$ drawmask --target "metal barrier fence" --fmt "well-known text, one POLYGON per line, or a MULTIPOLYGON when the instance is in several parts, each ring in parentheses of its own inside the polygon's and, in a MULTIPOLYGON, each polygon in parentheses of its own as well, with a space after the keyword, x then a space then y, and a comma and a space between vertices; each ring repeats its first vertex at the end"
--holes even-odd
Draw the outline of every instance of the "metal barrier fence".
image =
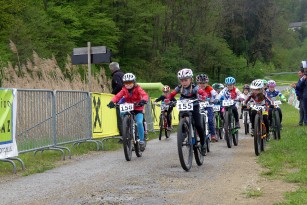
POLYGON ((91 104, 90 95, 88 92, 76 91, 59 91, 43 90, 17 89, 17 115, 16 138, 19 153, 23 153, 31 151, 41 151, 48 149, 61 151, 63 155, 63 159, 65 159, 65 154, 63 150, 67 150, 70 158, 70 151, 68 148, 59 146, 64 144, 89 140, 92 138, 91 113, 91 104))
MULTIPOLYGON (((70 157, 70 151, 67 147, 63 147, 64 144, 73 143, 79 144, 83 142, 96 142, 98 151, 100 145, 102 145, 103 140, 99 141, 97 139, 93 139, 92 112, 91 96, 89 92, 77 91, 61 91, 29 89, 17 89, 17 109, 16 132, 16 140, 19 154, 34 151, 54 150, 61 151, 64 159, 65 159, 65 154, 64 150, 68 151, 70 157)), ((154 123, 152 113, 152 108, 150 98, 148 103, 145 107, 145 117, 147 124, 148 131, 154 131, 154 123)), ((16 172, 16 166, 12 162, 15 158, 11 160, 7 159, 2 160, 13 164, 14 166, 14 172, 16 172)), ((24 168, 23 162, 18 159, 15 160, 19 160, 24 168)))
POLYGON ((50 90, 39 90, 17 89, 17 117, 16 136, 16 140, 19 152, 20 153, 37 150, 37 149, 50 147, 55 145, 55 136, 56 138, 55 127, 56 124, 55 119, 55 108, 54 110, 55 99, 54 92, 50 90))
POLYGON ((55 98, 56 96, 56 145, 59 145, 79 141, 83 141, 91 139, 92 132, 91 119, 91 103, 90 96, 88 92, 71 91, 56 91, 55 98))

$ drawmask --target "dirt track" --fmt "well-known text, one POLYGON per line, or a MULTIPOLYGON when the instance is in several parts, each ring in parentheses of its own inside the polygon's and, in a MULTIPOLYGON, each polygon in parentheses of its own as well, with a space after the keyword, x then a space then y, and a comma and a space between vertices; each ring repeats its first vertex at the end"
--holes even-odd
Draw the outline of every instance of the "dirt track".
POLYGON ((142 158, 137 158, 134 154, 132 161, 128 162, 124 159, 124 155, 122 150, 111 152, 97 152, 81 158, 74 158, 68 163, 60 167, 46 172, 25 177, 19 177, 9 181, 1 183, 0 193, 2 197, 0 204, 263 204, 272 204, 282 200, 283 192, 290 191, 296 189, 293 185, 278 181, 269 181, 259 176, 262 169, 256 162, 256 157, 253 151, 253 141, 251 137, 241 134, 238 147, 227 148, 225 140, 211 145, 212 150, 205 158, 204 166, 198 167, 194 161, 190 172, 186 172, 181 168, 178 157, 176 143, 176 134, 173 134, 170 139, 161 141, 155 140, 150 141, 142 158), (260 190, 262 196, 255 198, 247 198, 245 193, 250 190, 260 190))

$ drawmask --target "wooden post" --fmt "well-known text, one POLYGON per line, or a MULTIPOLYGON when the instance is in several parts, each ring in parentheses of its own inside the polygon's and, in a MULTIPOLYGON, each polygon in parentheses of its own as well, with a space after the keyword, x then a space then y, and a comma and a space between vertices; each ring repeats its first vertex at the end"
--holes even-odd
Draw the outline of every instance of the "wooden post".
POLYGON ((88 90, 90 93, 92 89, 91 86, 91 43, 89 42, 87 43, 88 51, 88 90))

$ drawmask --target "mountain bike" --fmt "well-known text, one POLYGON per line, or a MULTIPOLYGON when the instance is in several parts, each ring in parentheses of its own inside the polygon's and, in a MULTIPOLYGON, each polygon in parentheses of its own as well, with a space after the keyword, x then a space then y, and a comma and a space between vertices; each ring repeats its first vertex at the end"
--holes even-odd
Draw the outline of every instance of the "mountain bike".
POLYGON ((221 118, 221 106, 219 105, 214 105, 213 107, 215 122, 215 129, 217 137, 220 137, 218 138, 223 139, 224 135, 224 127, 223 123, 224 124, 222 119, 221 118))
POLYGON ((281 136, 280 135, 281 126, 279 113, 277 109, 278 108, 281 103, 282 105, 281 101, 274 101, 273 103, 272 118, 272 122, 269 124, 271 124, 270 128, 270 132, 272 133, 274 139, 276 140, 280 140, 281 136))
POLYGON ((255 114, 254 127, 254 147, 255 153, 257 156, 262 152, 260 151, 264 151, 267 134, 266 126, 265 126, 263 118, 263 110, 264 112, 266 108, 267 107, 263 106, 252 105, 250 106, 252 110, 256 110, 257 112, 256 116, 255 114))
POLYGON ((189 171, 192 165, 193 152, 194 150, 194 155, 197 165, 199 166, 203 165, 204 157, 201 153, 201 148, 200 139, 194 125, 192 113, 193 109, 193 103, 199 100, 178 100, 176 106, 179 111, 179 119, 180 119, 177 132, 177 143, 178 153, 180 161, 182 167, 185 171, 189 171))
POLYGON ((244 126, 245 134, 248 134, 249 133, 249 129, 250 119, 249 110, 248 108, 244 108, 243 111, 243 122, 244 126))
POLYGON ((164 129, 165 137, 168 138, 169 138, 171 133, 171 130, 168 129, 167 117, 167 113, 169 108, 175 106, 175 103, 171 102, 168 104, 153 104, 155 105, 159 107, 160 107, 161 113, 159 119, 159 126, 160 130, 159 135, 159 140, 161 140, 163 131, 164 129))
POLYGON ((232 108, 232 106, 238 101, 236 100, 223 100, 222 102, 222 106, 225 108, 224 121, 225 137, 228 148, 231 148, 233 143, 236 147, 238 144, 238 128, 235 128, 235 119, 233 115, 232 108))
MULTIPOLYGON (((122 135, 123 141, 123 145, 125 157, 127 161, 131 161, 133 148, 135 152, 137 157, 141 157, 142 156, 142 152, 138 133, 137 124, 135 119, 134 106, 138 106, 138 104, 136 103, 123 103, 115 106, 119 106, 121 114, 123 114, 124 115, 123 120, 123 137, 122 135)), ((145 144, 145 148, 146 146, 146 140, 144 140, 145 144)))
POLYGON ((205 140, 206 144, 207 152, 210 152, 210 140, 211 134, 209 132, 208 114, 208 111, 205 109, 208 107, 212 107, 212 106, 207 100, 206 102, 202 102, 198 103, 200 104, 200 112, 202 115, 202 122, 205 134, 205 140))

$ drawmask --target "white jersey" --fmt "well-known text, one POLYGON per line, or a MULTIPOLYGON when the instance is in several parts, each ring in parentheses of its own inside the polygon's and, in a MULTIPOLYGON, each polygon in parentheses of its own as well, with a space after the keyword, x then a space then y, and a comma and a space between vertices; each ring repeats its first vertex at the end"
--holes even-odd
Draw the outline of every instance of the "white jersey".
POLYGON ((216 97, 216 99, 221 100, 221 99, 224 100, 222 99, 231 100, 229 99, 235 100, 244 99, 244 97, 240 90, 239 89, 235 87, 230 92, 226 86, 216 97))

